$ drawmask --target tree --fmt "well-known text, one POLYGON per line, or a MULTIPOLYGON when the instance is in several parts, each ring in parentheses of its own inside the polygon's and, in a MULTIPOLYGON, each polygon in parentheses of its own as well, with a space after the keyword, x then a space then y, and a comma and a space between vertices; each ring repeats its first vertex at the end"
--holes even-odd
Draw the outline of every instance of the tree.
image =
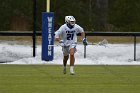
POLYGON ((95 6, 96 10, 95 12, 96 14, 96 19, 95 17, 96 21, 96 24, 97 30, 101 30, 99 31, 105 30, 105 27, 107 23, 108 18, 107 20, 108 16, 108 0, 96 0, 95 6))

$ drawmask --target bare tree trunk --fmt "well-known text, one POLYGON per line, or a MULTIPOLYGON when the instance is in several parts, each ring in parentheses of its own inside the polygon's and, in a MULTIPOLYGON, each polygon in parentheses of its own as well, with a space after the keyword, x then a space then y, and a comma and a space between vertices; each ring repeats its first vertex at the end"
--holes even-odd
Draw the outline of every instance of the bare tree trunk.
POLYGON ((97 30, 101 30, 101 31, 105 30, 105 27, 107 23, 108 9, 108 0, 96 0, 95 6, 96 8, 95 12, 96 10, 95 14, 96 12, 96 24, 97 30))

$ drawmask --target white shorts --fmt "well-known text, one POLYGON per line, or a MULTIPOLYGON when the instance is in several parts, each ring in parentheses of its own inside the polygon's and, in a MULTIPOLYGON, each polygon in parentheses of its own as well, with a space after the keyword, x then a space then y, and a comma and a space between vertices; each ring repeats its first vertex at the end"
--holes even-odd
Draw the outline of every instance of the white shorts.
POLYGON ((75 49, 75 53, 77 51, 76 46, 75 44, 75 46, 71 45, 70 46, 66 46, 62 47, 63 55, 66 56, 70 54, 70 49, 73 48, 75 49))

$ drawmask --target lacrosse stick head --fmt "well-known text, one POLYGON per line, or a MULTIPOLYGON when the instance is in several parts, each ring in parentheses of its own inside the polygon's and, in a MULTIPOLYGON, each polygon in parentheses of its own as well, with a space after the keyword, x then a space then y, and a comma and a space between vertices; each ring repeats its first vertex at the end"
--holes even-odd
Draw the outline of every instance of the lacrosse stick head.
POLYGON ((99 42, 98 45, 105 46, 109 43, 108 42, 105 38, 104 40, 99 42))

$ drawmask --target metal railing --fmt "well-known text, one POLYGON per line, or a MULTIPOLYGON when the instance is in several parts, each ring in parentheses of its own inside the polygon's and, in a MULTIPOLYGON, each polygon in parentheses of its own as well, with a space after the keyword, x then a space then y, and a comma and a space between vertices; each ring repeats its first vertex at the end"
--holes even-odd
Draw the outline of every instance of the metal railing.
MULTIPOLYGON (((140 32, 86 32, 86 36, 84 37, 89 36, 127 36, 128 37, 129 36, 134 37, 134 61, 136 61, 136 37, 139 36, 140 36, 140 32)), ((84 46, 84 58, 86 58, 86 46, 84 46)))
MULTIPOLYGON (((129 37, 134 37, 134 61, 136 61, 136 37, 140 36, 140 32, 86 32, 85 37, 88 36, 129 36, 127 37, 131 36, 129 37)), ((0 36, 33 36, 31 37, 35 38, 35 36, 41 36, 42 35, 41 31, 37 31, 35 34, 31 31, 21 31, 23 32, 19 31, 21 32, 13 31, 0 31, 0 36)), ((86 46, 84 46, 84 58, 86 58, 86 46)), ((35 55, 35 47, 33 47, 33 55, 35 55)), ((35 42, 34 40, 33 38, 33 42, 35 42)), ((78 35, 80 35, 79 33, 78 35)), ((36 43, 32 43, 34 44, 36 43)), ((36 45, 32 45, 34 46, 36 45)))
POLYGON ((0 36, 32 36, 33 44, 33 57, 37 56, 36 55, 36 48, 35 50, 36 46, 36 36, 41 36, 42 35, 41 31, 0 31, 0 36))

